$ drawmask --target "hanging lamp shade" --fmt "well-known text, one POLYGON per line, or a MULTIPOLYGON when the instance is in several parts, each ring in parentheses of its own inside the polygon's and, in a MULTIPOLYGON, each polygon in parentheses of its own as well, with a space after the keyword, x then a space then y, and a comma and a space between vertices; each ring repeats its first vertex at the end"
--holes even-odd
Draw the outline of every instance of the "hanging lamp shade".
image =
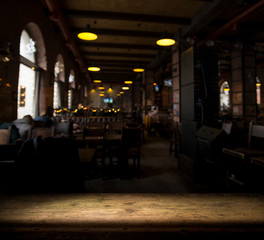
POLYGON ((102 81, 98 79, 93 80, 94 83, 101 83, 102 81))
POLYGON ((156 44, 160 46, 170 46, 174 45, 176 41, 171 37, 173 36, 169 36, 171 35, 166 31, 159 40, 156 41, 156 44))
POLYGON ((99 37, 93 32, 92 31, 89 25, 87 25, 87 27, 81 32, 77 34, 78 38, 83 40, 90 41, 96 40, 99 37))
POLYGON ((100 67, 92 65, 88 67, 88 70, 93 72, 97 72, 101 70, 100 67))
POLYGON ((133 84, 133 81, 127 81, 129 80, 123 82, 126 84, 133 84))
POLYGON ((133 71, 136 72, 141 73, 139 72, 144 72, 144 69, 142 68, 134 68, 133 71))

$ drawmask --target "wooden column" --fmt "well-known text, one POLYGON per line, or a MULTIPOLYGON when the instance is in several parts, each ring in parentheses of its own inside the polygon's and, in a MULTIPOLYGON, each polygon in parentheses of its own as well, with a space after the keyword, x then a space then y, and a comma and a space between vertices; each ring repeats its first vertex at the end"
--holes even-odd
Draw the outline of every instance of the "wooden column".
POLYGON ((39 87, 40 85, 39 96, 39 114, 46 111, 48 106, 53 107, 53 81, 52 74, 44 70, 40 72, 40 80, 39 87))
POLYGON ((145 104, 146 104, 145 106, 147 109, 154 105, 154 97, 153 84, 154 74, 153 76, 153 71, 145 71, 144 77, 145 83, 145 100, 146 100, 145 104))
POLYGON ((173 95, 172 99, 173 103, 173 120, 176 122, 180 122, 180 65, 179 54, 180 56, 178 45, 177 45, 173 47, 172 56, 172 87, 173 91, 172 95, 173 95))
POLYGON ((234 118, 243 118, 249 121, 252 120, 256 120, 257 111, 256 100, 256 80, 255 59, 255 55, 254 50, 249 48, 245 48, 241 49, 234 49, 231 54, 232 72, 232 105, 233 109, 232 114, 234 118))
POLYGON ((141 106, 141 80, 139 81, 135 81, 133 84, 133 93, 132 97, 133 105, 136 106, 141 106))

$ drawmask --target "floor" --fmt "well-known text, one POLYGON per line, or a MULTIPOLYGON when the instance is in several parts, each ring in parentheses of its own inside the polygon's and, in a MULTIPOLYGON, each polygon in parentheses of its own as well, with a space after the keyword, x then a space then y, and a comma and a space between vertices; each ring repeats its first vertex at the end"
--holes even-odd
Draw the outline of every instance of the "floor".
POLYGON ((197 192, 193 185, 191 179, 186 176, 178 167, 178 159, 174 157, 174 154, 169 154, 169 140, 163 137, 157 135, 149 136, 146 133, 143 141, 142 139, 141 158, 141 169, 139 179, 136 175, 133 166, 132 159, 130 162, 129 170, 124 177, 121 178, 117 173, 115 164, 111 168, 108 161, 106 161, 106 173, 104 178, 100 177, 100 173, 91 177, 87 176, 85 183, 85 191, 91 193, 178 193, 197 192))

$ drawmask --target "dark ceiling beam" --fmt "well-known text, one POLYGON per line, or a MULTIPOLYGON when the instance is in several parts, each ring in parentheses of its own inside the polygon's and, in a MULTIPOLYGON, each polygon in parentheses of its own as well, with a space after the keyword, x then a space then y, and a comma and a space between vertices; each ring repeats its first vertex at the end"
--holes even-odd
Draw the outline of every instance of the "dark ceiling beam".
POLYGON ((92 78, 95 79, 99 79, 103 81, 101 82, 117 82, 122 83, 126 80, 135 80, 137 76, 137 74, 136 73, 132 74, 125 74, 121 72, 112 73, 114 72, 110 73, 100 73, 92 74, 92 78))
POLYGON ((69 16, 83 18, 103 19, 120 20, 132 21, 141 22, 147 22, 162 23, 169 24, 186 25, 190 24, 190 20, 191 19, 182 17, 162 16, 158 15, 140 14, 129 13, 119 12, 96 11, 78 10, 68 9, 64 9, 64 13, 69 16))
POLYGON ((148 61, 141 61, 143 60, 139 61, 125 60, 117 60, 101 59, 84 59, 84 61, 87 65, 89 63, 102 64, 109 65, 109 64, 113 65, 117 65, 117 64, 121 66, 124 65, 131 65, 135 64, 138 65, 143 64, 147 64, 150 62, 148 61))
MULTIPOLYGON (((120 36, 128 36, 148 38, 158 38, 162 36, 163 32, 159 32, 141 31, 125 30, 109 29, 93 28, 93 30, 96 34, 101 35, 120 36)), ((76 33, 76 34, 84 30, 84 28, 72 28, 71 30, 76 33)), ((168 33, 171 34, 173 33, 168 33)))
POLYGON ((113 48, 130 49, 135 49, 152 50, 159 50, 163 48, 154 44, 153 45, 135 44, 130 44, 112 43, 100 43, 96 42, 88 43, 83 41, 79 41, 78 45, 81 46, 93 47, 100 48, 113 48))
POLYGON ((216 0, 207 3, 199 10, 191 20, 191 22, 189 25, 182 28, 180 33, 181 37, 185 37, 195 35, 201 31, 204 27, 208 26, 213 19, 215 19, 223 12, 229 7, 232 5, 233 1, 220 0, 216 0))
POLYGON ((155 54, 144 54, 128 53, 124 53, 108 52, 103 52, 83 51, 81 52, 83 56, 101 56, 118 57, 135 58, 151 58, 151 59, 155 57, 157 55, 155 54))
POLYGON ((245 11, 241 13, 230 21, 228 22, 224 25, 216 30, 215 32, 208 36, 208 39, 214 40, 218 38, 222 35, 226 33, 226 32, 234 27, 241 22, 246 20, 249 16, 254 14, 257 11, 264 6, 264 0, 261 0, 259 1, 245 10, 245 11))
POLYGON ((46 3, 49 10, 51 14, 50 19, 58 24, 59 27, 66 41, 66 44, 70 49, 75 58, 75 60, 79 65, 80 68, 82 72, 84 72, 87 79, 88 80, 90 79, 89 75, 85 67, 80 54, 79 49, 77 46, 75 41, 69 28, 68 23, 64 15, 61 7, 58 1, 59 0, 45 0, 46 3))

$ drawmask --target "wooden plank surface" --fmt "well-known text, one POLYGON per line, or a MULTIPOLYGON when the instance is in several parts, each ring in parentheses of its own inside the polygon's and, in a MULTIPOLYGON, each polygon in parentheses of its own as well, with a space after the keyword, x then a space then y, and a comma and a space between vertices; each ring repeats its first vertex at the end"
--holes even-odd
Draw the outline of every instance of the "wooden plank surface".
POLYGON ((184 230, 192 231, 213 229, 213 231, 223 231, 223 230, 244 232, 251 231, 257 231, 264 232, 264 196, 256 194, 249 195, 237 194, 40 194, 36 195, 13 195, 0 197, 0 229, 2 233, 8 229, 14 231, 21 227, 29 229, 38 228, 45 228, 50 229, 54 228, 67 229, 77 228, 89 229, 96 228, 123 231, 138 229, 154 232, 157 231, 175 231, 184 230))

